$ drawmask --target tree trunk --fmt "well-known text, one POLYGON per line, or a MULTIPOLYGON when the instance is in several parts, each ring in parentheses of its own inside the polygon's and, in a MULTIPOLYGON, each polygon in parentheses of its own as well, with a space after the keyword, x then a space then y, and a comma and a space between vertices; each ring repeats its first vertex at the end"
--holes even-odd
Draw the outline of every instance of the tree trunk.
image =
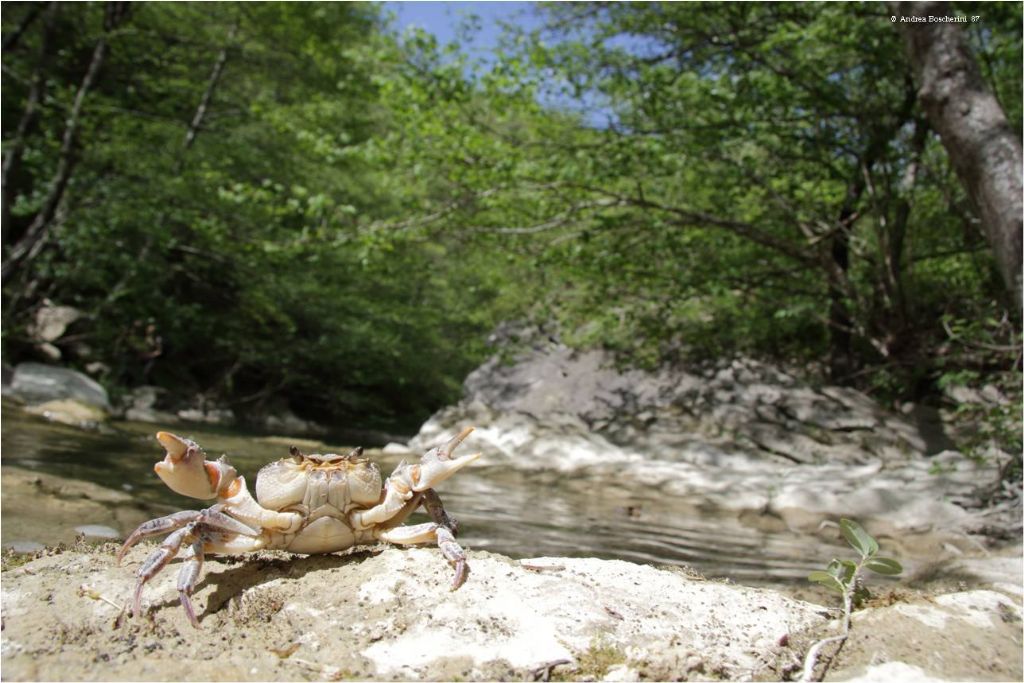
MULTIPOLYGON (((915 101, 915 94, 909 87, 900 108, 894 115, 893 122, 875 129, 870 134, 867 146, 857 165, 853 170, 855 174, 847 188, 847 193, 836 222, 836 227, 829 242, 828 253, 821 256, 829 260, 824 268, 829 280, 829 374, 832 381, 843 384, 854 371, 853 334, 855 327, 847 299, 852 289, 849 278, 851 248, 850 243, 861 197, 868 186, 871 173, 876 164, 884 157, 886 148, 906 121, 910 119, 915 101)), ((874 347, 879 348, 878 344, 873 342, 874 347)))
MULTIPOLYGON (((230 30, 225 44, 216 57, 208 83, 193 117, 188 127, 184 141, 183 150, 187 152, 191 147, 201 129, 215 90, 218 84, 227 60, 229 47, 234 40, 238 27, 237 22, 230 30)), ((176 172, 181 173, 184 156, 180 155, 176 172)))
POLYGON ((987 86, 970 51, 961 28, 952 23, 929 22, 928 17, 954 16, 947 4, 939 2, 899 2, 894 5, 897 25, 903 37, 917 80, 919 99, 932 127, 938 132, 955 170, 979 213, 985 234, 1006 287, 1012 307, 1019 317, 1022 304, 1022 233, 1024 229, 1024 210, 1021 141, 1016 131, 1012 130, 999 103, 987 86), (920 22, 903 21, 911 17, 921 18, 920 22))
POLYGON ((838 219, 838 228, 831 239, 827 258, 831 259, 831 267, 826 270, 832 274, 829 279, 829 297, 830 303, 828 320, 830 337, 829 342, 829 376, 832 381, 842 383, 853 371, 852 327, 853 323, 845 297, 845 288, 850 262, 850 239, 852 230, 850 223, 863 190, 863 184, 856 182, 849 189, 838 219))

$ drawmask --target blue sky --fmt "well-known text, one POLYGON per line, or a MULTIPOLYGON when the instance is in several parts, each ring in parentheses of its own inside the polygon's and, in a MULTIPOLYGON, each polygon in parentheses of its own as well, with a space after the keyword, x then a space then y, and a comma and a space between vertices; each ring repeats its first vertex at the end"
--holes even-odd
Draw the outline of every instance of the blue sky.
MULTIPOLYGON (((395 14, 394 27, 399 34, 413 26, 424 29, 434 34, 441 45, 454 41, 459 43, 463 51, 472 57, 485 63, 491 62, 490 54, 497 45, 503 30, 501 23, 511 23, 521 28, 532 29, 541 27, 543 23, 536 13, 534 2, 383 2, 385 10, 395 14), (472 32, 472 42, 466 43, 459 30, 471 15, 478 18, 476 30, 472 32)), ((579 111, 588 123, 595 126, 606 126, 611 117, 608 109, 594 104, 592 97, 584 97, 583 101, 576 101, 554 93, 541 94, 541 101, 548 106, 579 111)))
MULTIPOLYGON (((439 44, 443 45, 454 41, 459 43, 463 51, 485 63, 490 62, 489 53, 497 46, 503 30, 502 23, 510 23, 521 28, 530 29, 542 28, 543 22, 537 15, 535 2, 383 2, 385 10, 395 14, 394 29, 400 34, 408 28, 415 27, 428 31, 436 36, 439 44), (459 30, 472 14, 479 19, 470 43, 466 43, 459 30)), ((557 94, 546 93, 541 95, 542 102, 560 109, 574 110, 580 112, 588 123, 595 126, 606 126, 609 119, 609 110, 594 105, 589 96, 582 101, 576 101, 557 94)))
POLYGON ((400 32, 411 25, 430 31, 444 44, 458 39, 457 28, 469 14, 480 18, 480 29, 476 34, 472 45, 467 46, 472 56, 482 56, 496 45, 502 30, 499 21, 512 22, 532 28, 541 24, 533 15, 533 2, 384 2, 385 9, 396 14, 396 27, 400 32))

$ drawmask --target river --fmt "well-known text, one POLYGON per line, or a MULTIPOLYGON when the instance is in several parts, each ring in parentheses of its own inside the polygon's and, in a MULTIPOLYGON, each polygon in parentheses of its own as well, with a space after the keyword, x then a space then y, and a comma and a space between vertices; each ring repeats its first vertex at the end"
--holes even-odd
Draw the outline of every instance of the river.
MULTIPOLYGON (((468 549, 489 550, 517 558, 547 556, 588 556, 644 563, 691 567, 710 578, 725 578, 747 584, 791 585, 804 581, 808 572, 851 551, 812 535, 798 534, 762 520, 710 507, 706 501, 666 494, 628 478, 512 468, 482 459, 438 487, 446 507, 461 523, 460 543, 468 549)), ((151 467, 164 454, 153 436, 158 426, 118 421, 98 432, 48 422, 15 409, 4 409, 2 429, 2 463, 6 471, 25 470, 90 482, 131 494, 131 504, 154 516, 195 506, 163 486, 151 467)), ((295 443, 306 452, 346 452, 353 444, 338 443, 319 447, 299 439, 266 436, 191 424, 171 429, 200 443, 212 459, 225 452, 251 486, 261 465, 286 455, 289 443, 295 443)), ((367 451, 387 474, 403 456, 371 450, 367 451)), ((3 520, 4 543, 18 537, 19 519, 5 512, 3 520)), ((93 522, 78 518, 59 521, 72 527, 93 522)), ((124 535, 132 529, 117 529, 124 535)))

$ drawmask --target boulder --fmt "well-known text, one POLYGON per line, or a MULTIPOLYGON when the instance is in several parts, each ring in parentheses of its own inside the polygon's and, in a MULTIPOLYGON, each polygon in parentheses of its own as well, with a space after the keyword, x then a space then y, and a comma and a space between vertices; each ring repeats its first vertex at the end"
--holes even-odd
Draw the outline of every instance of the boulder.
POLYGON ((28 335, 38 342, 54 342, 64 335, 67 327, 85 315, 79 310, 70 306, 54 305, 47 300, 37 311, 27 330, 28 335))
POLYGON ((482 463, 525 470, 551 470, 623 489, 657 491, 702 508, 758 512, 779 521, 794 532, 811 533, 843 516, 856 518, 875 534, 975 533, 991 524, 977 510, 978 490, 998 478, 998 458, 972 460, 952 450, 939 450, 946 442, 855 390, 843 387, 815 386, 782 369, 746 358, 687 368, 665 366, 653 371, 618 368, 609 354, 601 351, 576 351, 549 341, 524 351, 510 364, 495 356, 469 375, 462 400, 435 413, 408 446, 417 453, 443 442, 469 424, 477 428, 466 447, 484 452, 482 463))
MULTIPOLYGON (((712 444, 721 450, 766 462, 862 464, 874 460, 904 462, 909 455, 929 453, 929 444, 913 424, 885 409, 860 392, 844 387, 813 387, 781 369, 747 358, 694 368, 665 366, 653 371, 619 368, 610 354, 600 350, 579 351, 551 342, 523 351, 511 365, 496 355, 469 375, 464 384, 464 399, 454 408, 441 412, 425 425, 415 446, 436 437, 437 427, 448 428, 464 413, 480 412, 481 407, 496 415, 522 415, 538 424, 571 423, 613 445, 656 459, 687 458, 687 444, 712 444)), ((539 438, 517 445, 519 457, 530 457, 533 448, 544 450, 539 438)))
POLYGON ((234 413, 231 409, 227 408, 203 407, 205 408, 190 408, 177 411, 176 416, 182 420, 201 423, 217 425, 232 425, 235 421, 235 417, 234 413))
POLYGON ((161 387, 148 385, 136 387, 126 394, 122 401, 124 408, 124 420, 172 425, 179 422, 179 417, 172 413, 158 408, 161 399, 167 394, 167 390, 161 387))
POLYGON ((267 415, 261 420, 261 428, 267 431, 277 433, 303 435, 323 435, 326 431, 324 427, 314 422, 299 417, 288 408, 282 407, 267 415))
POLYGON ((107 392, 99 383, 82 373, 69 369, 36 363, 22 363, 15 368, 11 382, 11 390, 14 395, 29 403, 41 403, 52 400, 73 399, 109 412, 111 407, 107 392))

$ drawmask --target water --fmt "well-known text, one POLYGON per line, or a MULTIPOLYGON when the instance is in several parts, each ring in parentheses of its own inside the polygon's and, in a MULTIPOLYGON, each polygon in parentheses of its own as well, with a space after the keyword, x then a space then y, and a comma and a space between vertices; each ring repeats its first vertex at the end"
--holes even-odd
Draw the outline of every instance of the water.
MULTIPOLYGON (((588 556, 644 563, 691 567, 709 577, 728 578, 742 583, 781 585, 804 581, 807 573, 850 550, 820 538, 775 528, 763 519, 710 508, 705 501, 682 499, 630 480, 626 472, 618 476, 519 470, 486 462, 486 457, 438 487, 446 508, 460 521, 460 541, 466 548, 498 552, 516 558, 547 556, 588 556)), ((2 465, 37 471, 130 491, 135 505, 155 517, 179 509, 194 509, 203 504, 177 495, 164 486, 151 469, 164 453, 154 437, 157 425, 120 422, 103 432, 78 430, 8 409, 3 412, 2 465)), ((297 439, 266 437, 204 426, 172 429, 199 442, 212 459, 225 452, 253 489, 255 474, 263 464, 285 456, 291 442, 307 452, 346 452, 354 444, 331 444, 320 448, 297 439)), ((369 451, 387 475, 403 456, 369 451)), ((68 520, 70 528, 92 521, 68 520)), ((18 523, 5 515, 3 527, 18 523)), ((411 523, 427 520, 413 517, 411 523)))

